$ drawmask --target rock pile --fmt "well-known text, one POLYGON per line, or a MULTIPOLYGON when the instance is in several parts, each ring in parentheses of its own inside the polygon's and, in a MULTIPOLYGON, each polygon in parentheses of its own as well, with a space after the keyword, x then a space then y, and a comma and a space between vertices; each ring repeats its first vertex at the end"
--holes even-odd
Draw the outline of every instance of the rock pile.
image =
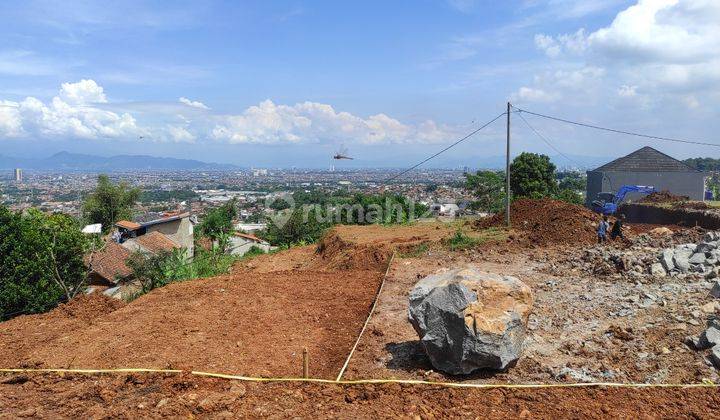
POLYGON ((668 234, 642 234, 634 238, 631 245, 619 248, 606 245, 598 245, 584 249, 582 253, 570 256, 561 266, 555 267, 555 271, 560 272, 568 268, 579 269, 595 276, 621 278, 642 282, 651 281, 665 277, 699 277, 714 278, 720 270, 720 232, 700 232, 694 228, 668 234))
POLYGON ((504 370, 515 365, 520 356, 528 319, 533 302, 530 288, 517 278, 479 271, 472 266, 425 277, 416 284, 409 297, 409 320, 418 334, 422 344, 431 362, 436 369, 452 374, 468 374, 478 369, 489 369, 504 370))
POLYGON ((688 341, 691 346, 697 350, 705 350, 710 349, 709 359, 716 368, 720 368, 720 319, 714 318, 708 322, 708 328, 700 334, 697 338, 689 338, 688 341))
POLYGON ((672 248, 664 249, 658 257, 658 261, 652 264, 649 269, 651 273, 658 276, 697 273, 703 274, 707 278, 716 278, 720 269, 720 233, 712 231, 705 234, 702 241, 698 244, 692 243, 681 244, 672 248))

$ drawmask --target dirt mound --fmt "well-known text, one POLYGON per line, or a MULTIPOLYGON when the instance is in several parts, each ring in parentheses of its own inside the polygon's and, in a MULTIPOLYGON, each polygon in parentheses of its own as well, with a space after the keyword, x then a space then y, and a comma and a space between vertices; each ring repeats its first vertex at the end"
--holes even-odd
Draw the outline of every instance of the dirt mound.
POLYGON ((96 319, 112 312, 124 306, 124 302, 120 300, 108 297, 99 293, 90 293, 92 294, 78 296, 67 303, 61 305, 48 315, 56 317, 58 316, 68 318, 76 318, 87 322, 91 322, 96 319))
POLYGON ((689 201, 689 196, 683 196, 675 195, 666 190, 658 192, 654 192, 642 198, 639 202, 646 203, 668 203, 684 201, 689 201))
POLYGON ((711 207, 706 204, 706 203, 698 201, 688 201, 684 202, 679 202, 673 205, 674 208, 684 209, 701 210, 707 210, 711 208, 711 207))
MULTIPOLYGON (((553 199, 520 199, 513 202, 510 209, 511 219, 511 224, 514 230, 524 233, 523 239, 534 245, 592 243, 596 238, 595 226, 598 222, 600 216, 584 207, 553 199)), ((481 219, 476 223, 476 227, 480 229, 505 225, 505 213, 501 212, 489 218, 481 219)))
POLYGON ((316 249, 316 254, 322 259, 323 263, 327 268, 345 270, 363 269, 368 270, 383 271, 387 265, 392 252, 391 247, 387 244, 362 244, 352 243, 341 238, 339 234, 333 230, 323 237, 316 249))

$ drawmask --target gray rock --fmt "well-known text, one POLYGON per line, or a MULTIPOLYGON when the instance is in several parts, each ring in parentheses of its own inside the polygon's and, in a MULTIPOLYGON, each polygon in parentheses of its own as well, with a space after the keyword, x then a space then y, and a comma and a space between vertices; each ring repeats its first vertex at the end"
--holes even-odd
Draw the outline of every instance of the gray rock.
POLYGON ((703 241, 707 242, 716 241, 720 240, 720 232, 711 231, 706 233, 703 237, 703 241))
POLYGON ((701 252, 706 253, 704 252, 709 252, 717 248, 717 243, 715 242, 702 242, 696 246, 695 252, 701 252))
POLYGON ((720 345, 715 345, 712 349, 709 356, 711 361, 716 368, 720 370, 720 345))
POLYGON ((674 256, 673 250, 669 249, 664 249, 666 250, 663 250, 660 256, 660 262, 665 270, 669 272, 670 271, 674 269, 675 267, 673 260, 673 256, 674 256))
POLYGON ((691 349, 696 350, 703 350, 700 346, 700 341, 699 337, 696 337, 690 336, 685 338, 685 342, 691 349))
POLYGON ((532 295, 529 287, 516 278, 480 271, 472 266, 426 277, 418 282, 410 293, 408 314, 410 322, 418 334, 421 342, 431 362, 436 369, 452 374, 468 374, 476 370, 485 368, 501 370, 514 366, 521 354, 527 322, 532 305, 532 295))
POLYGON ((683 244, 677 245, 674 249, 676 253, 679 252, 689 252, 691 255, 695 250, 697 246, 697 245, 693 243, 685 243, 687 244, 683 244))
POLYGON ((690 264, 704 264, 706 261, 706 257, 704 252, 698 252, 694 254, 688 260, 690 264))
POLYGON ((710 295, 716 298, 720 298, 720 280, 716 280, 713 284, 713 285, 710 291, 710 295))
POLYGON ((650 274, 655 277, 665 277, 666 275, 666 271, 662 263, 653 263, 650 267, 650 274))
POLYGON ((690 268, 689 258, 690 254, 685 252, 678 252, 676 251, 673 256, 673 262, 676 268, 682 273, 687 273, 690 268))
POLYGON ((707 349, 720 344, 720 329, 711 326, 701 333, 697 341, 697 349, 707 349))

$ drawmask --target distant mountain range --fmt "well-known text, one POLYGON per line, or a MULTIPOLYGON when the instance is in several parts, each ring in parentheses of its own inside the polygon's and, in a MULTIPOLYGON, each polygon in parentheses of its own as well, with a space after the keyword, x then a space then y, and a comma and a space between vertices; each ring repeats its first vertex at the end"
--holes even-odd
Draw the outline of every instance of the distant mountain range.
POLYGON ((197 160, 156 157, 144 155, 119 155, 107 157, 72 153, 63 151, 46 158, 17 158, 0 155, 0 169, 6 169, 18 168, 36 170, 81 171, 104 171, 109 172, 131 170, 220 170, 237 169, 238 167, 234 165, 202 162, 197 160))

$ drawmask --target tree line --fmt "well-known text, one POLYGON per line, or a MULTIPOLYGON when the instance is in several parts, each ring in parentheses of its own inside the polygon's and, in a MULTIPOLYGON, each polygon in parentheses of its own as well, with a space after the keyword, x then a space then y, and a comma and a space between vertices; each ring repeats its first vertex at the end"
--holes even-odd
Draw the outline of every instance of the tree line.
MULTIPOLYGON (((510 167, 511 179, 510 177, 511 199, 526 198, 552 198, 579 205, 583 204, 584 198, 582 192, 585 188, 585 179, 582 174, 570 172, 558 173, 555 166, 546 155, 524 152, 512 160, 510 167)), ((472 209, 493 213, 503 211, 506 196, 505 179, 505 171, 480 170, 475 173, 466 173, 465 188, 471 192, 476 199, 472 204, 472 209)))

